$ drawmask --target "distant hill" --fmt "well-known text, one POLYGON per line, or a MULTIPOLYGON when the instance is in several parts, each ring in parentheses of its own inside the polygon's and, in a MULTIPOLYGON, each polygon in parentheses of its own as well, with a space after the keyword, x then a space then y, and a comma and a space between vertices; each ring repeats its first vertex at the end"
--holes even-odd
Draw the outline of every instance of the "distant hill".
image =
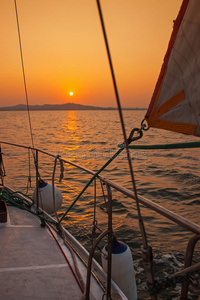
MULTIPOLYGON (((116 108, 108 107, 107 108, 103 107, 91 106, 78 104, 72 103, 67 103, 63 104, 53 104, 35 105, 29 105, 29 109, 32 111, 36 111, 47 110, 45 111, 54 110, 116 110, 116 108)), ((0 107, 0 111, 25 111, 27 110, 27 106, 24 104, 18 104, 20 105, 4 107, 0 107)), ((137 110, 144 109, 142 108, 134 108, 137 110)), ((132 108, 126 108, 127 110, 130 109, 134 109, 132 108)))
MULTIPOLYGON (((29 105, 29 109, 33 111, 34 110, 93 110, 106 109, 104 108, 84 105, 71 103, 67 103, 63 104, 53 104, 35 105, 29 105)), ((1 107, 0 108, 1 111, 25 111, 27 110, 27 106, 23 104, 20 104, 15 106, 1 107)))

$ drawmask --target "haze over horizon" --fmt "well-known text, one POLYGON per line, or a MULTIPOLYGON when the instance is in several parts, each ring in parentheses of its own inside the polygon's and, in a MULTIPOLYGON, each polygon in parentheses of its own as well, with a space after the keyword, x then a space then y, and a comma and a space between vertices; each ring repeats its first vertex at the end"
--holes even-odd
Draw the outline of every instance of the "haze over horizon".
MULTIPOLYGON (((55 104, 62 104, 70 102, 85 105, 107 107, 116 107, 114 91, 112 82, 99 18, 95 1, 82 0, 66 1, 60 0, 52 1, 42 0, 39 4, 35 1, 18 0, 17 2, 28 95, 30 105, 55 104)), ((182 0, 173 1, 145 0, 138 1, 102 0, 101 4, 109 42, 122 107, 148 107, 160 70, 173 27, 173 21, 177 16, 182 0)), ((0 55, 1 70, 0 75, 0 106, 10 106, 26 103, 24 90, 14 5, 12 0, 7 0, 1 5, 0 16, 2 49, 0 55)))

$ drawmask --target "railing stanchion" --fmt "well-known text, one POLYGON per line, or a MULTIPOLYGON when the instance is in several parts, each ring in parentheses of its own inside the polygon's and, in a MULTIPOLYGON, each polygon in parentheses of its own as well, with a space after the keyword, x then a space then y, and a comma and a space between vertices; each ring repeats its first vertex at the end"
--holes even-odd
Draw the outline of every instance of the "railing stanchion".
POLYGON ((36 175, 36 199, 37 213, 39 213, 39 178, 38 163, 38 150, 36 149, 35 161, 36 175))
MULTIPOLYGON (((194 250, 196 244, 200 239, 200 234, 194 234, 190 239, 187 246, 185 257, 185 263, 184 268, 187 268, 191 266, 192 265, 192 261, 194 250)), ((180 300, 185 300, 187 299, 189 283, 189 278, 183 282, 181 292, 180 300)))
POLYGON ((107 273, 107 298, 105 299, 110 300, 111 298, 111 278, 112 260, 112 240, 113 236, 112 229, 112 194, 111 187, 107 184, 106 183, 107 188, 108 198, 108 206, 107 210, 108 214, 108 256, 107 273))
POLYGON ((102 238, 108 234, 108 230, 106 230, 106 231, 100 234, 98 238, 94 241, 92 248, 90 252, 88 260, 87 273, 86 288, 85 295, 84 299, 87 300, 91 299, 90 298, 90 287, 91 275, 92 261, 94 252, 98 244, 102 238))

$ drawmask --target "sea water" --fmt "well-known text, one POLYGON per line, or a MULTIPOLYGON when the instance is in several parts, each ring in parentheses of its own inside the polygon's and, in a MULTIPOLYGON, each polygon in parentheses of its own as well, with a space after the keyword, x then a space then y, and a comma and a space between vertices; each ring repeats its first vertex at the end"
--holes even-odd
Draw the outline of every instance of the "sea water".
MULTIPOLYGON (((109 158, 118 150, 117 146, 123 139, 118 112, 113 110, 99 110, 97 111, 31 111, 31 122, 35 147, 70 160, 94 171, 98 171, 109 158)), ((131 150, 133 168, 138 194, 165 207, 195 223, 200 224, 200 178, 199 174, 200 160, 200 149, 176 149, 174 150, 131 150)), ((192 234, 153 211, 141 206, 141 211, 148 240, 152 247, 155 259, 155 277, 162 277, 180 269, 183 265, 186 246, 188 241, 192 234)), ((117 192, 113 191, 113 229, 117 237, 128 244, 132 250, 141 299, 148 299, 148 295, 142 296, 145 289, 144 280, 145 276, 141 258, 140 249, 142 244, 138 221, 138 216, 135 201, 117 192)), ((31 174, 32 186, 27 193, 31 196, 35 185, 35 172, 32 166, 33 161, 32 153, 20 148, 15 148, 2 144, 3 159, 6 171, 5 184, 23 192, 27 191, 27 178, 31 174), (31 167, 29 167, 29 153, 31 158, 31 167)), ((75 205, 65 219, 64 224, 89 251, 91 245, 94 216, 94 184, 92 184, 75 205)), ((1 124, 1 141, 31 146, 31 142, 27 112, 0 112, 1 124)), ((57 163, 56 176, 56 184, 61 189, 63 196, 63 204, 60 215, 69 207, 92 176, 65 164, 64 180, 59 184, 60 167, 57 163)), ((127 188, 132 189, 132 185, 125 150, 103 171, 101 175, 127 188)), ((150 129, 144 133, 142 139, 134 143, 145 145, 154 144, 181 143, 199 141, 199 138, 183 135, 162 130, 150 129)), ((98 227, 96 234, 105 229, 105 225, 107 221, 107 215, 104 211, 105 203, 102 191, 98 182, 97 193, 97 200, 95 214, 98 227)), ((145 110, 123 110, 127 136, 133 128, 140 126, 145 114, 145 110)), ((42 179, 51 182, 55 159, 39 153, 39 171, 42 179)), ((160 295, 160 299, 176 299, 180 287, 173 294, 166 292, 160 295)), ((194 261, 200 251, 199 246, 197 246, 194 261)), ((192 299, 197 299, 197 295, 192 292, 192 299)))

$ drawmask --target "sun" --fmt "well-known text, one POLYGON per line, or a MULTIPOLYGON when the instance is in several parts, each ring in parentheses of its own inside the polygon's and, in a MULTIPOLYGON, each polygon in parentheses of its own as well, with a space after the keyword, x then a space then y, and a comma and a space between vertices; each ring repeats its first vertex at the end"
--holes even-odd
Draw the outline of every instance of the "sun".
POLYGON ((69 95, 72 96, 73 96, 73 92, 70 92, 69 95))

